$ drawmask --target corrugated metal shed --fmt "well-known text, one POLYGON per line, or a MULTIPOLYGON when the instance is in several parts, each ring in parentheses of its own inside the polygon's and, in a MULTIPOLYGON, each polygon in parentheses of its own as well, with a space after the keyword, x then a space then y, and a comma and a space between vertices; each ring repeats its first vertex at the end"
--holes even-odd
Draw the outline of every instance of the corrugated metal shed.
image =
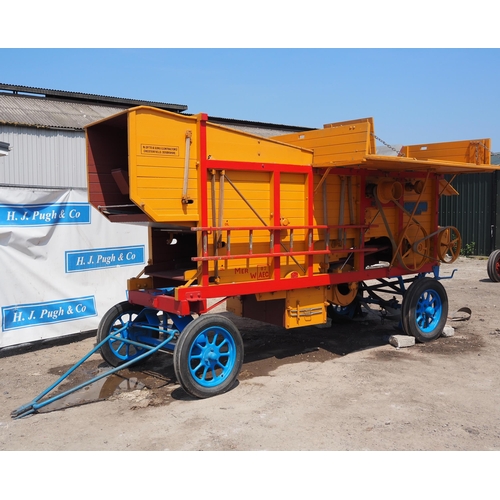
POLYGON ((1 142, 0 140, 0 156, 6 156, 10 150, 10 144, 6 142, 1 142))
MULTIPOLYGON (((53 90, 34 87, 18 86, 0 83, 0 124, 30 127, 72 130, 83 130, 84 126, 107 117, 134 106, 146 105, 174 112, 184 112, 189 108, 185 105, 171 104, 162 102, 139 100, 53 90)), ((266 137, 305 130, 312 130, 310 128, 233 119, 209 116, 209 120, 218 124, 266 137)))
POLYGON ((4 84, 0 84, 0 123, 9 125, 78 130, 82 130, 85 125, 104 118, 130 107, 141 105, 148 105, 175 112, 181 112, 187 110, 187 106, 183 105, 139 100, 135 100, 62 91, 4 84))
MULTIPOLYGON (((462 238, 462 251, 470 252, 474 255, 488 255, 495 249, 500 248, 500 172, 496 172, 484 174, 466 174, 458 176, 453 182, 453 186, 459 192, 459 196, 441 196, 439 220, 441 226, 455 226, 459 231, 462 238)), ((500 165, 500 155, 492 154, 491 163, 500 165)))
POLYGON ((43 99, 0 94, 0 123, 7 125, 73 130, 82 130, 84 126, 94 121, 99 120, 123 110, 123 108, 48 100, 43 99))
MULTIPOLYGON (((135 100, 51 90, 31 87, 9 85, 0 83, 0 141, 11 143, 12 149, 8 157, 3 158, 0 168, 0 184, 14 186, 86 189, 87 183, 85 157, 86 159, 84 126, 112 115, 134 106, 147 105, 175 112, 187 111, 187 106, 157 102, 135 100)), ((210 121, 223 125, 266 137, 304 130, 306 128, 213 117, 209 117, 210 121)))
POLYGON ((0 184, 11 186, 42 187, 49 188, 76 188, 87 189, 85 137, 83 131, 12 126, 0 125, 0 140, 5 140, 11 144, 12 148, 8 156, 2 158, 0 165, 0 184))

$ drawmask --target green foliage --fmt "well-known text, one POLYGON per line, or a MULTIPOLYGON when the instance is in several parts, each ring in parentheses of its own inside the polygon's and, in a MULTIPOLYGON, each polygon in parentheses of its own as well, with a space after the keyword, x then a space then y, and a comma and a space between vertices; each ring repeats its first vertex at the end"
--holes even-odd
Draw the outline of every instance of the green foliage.
POLYGON ((461 248, 460 255, 467 257, 469 257, 474 254, 475 250, 475 242, 471 242, 466 244, 461 248))

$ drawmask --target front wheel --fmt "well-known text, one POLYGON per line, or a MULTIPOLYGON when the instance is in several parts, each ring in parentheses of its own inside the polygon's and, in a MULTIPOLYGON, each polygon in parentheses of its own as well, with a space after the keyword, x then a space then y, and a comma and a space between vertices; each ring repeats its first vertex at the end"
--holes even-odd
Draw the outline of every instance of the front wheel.
POLYGON ((242 337, 238 329, 230 320, 223 316, 214 314, 210 314, 199 317, 186 326, 180 336, 174 351, 174 369, 178 382, 187 393, 198 398, 206 398, 226 392, 233 386, 241 369, 243 361, 244 349, 242 337))
POLYGON ((496 282, 500 282, 500 250, 494 250, 490 255, 488 259, 487 269, 488 275, 491 281, 496 282))
POLYGON ((421 342, 428 342, 437 339, 441 334, 446 324, 448 312, 448 300, 446 291, 440 282, 431 278, 423 278, 416 281, 410 286, 405 295, 403 300, 401 314, 403 328, 406 334, 414 337, 421 342))

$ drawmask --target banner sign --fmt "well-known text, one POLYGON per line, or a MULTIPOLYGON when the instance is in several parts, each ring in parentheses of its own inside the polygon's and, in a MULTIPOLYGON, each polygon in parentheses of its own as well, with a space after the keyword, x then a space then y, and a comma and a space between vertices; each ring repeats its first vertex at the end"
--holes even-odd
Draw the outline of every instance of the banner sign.
POLYGON ((32 226, 43 225, 66 224, 90 224, 90 204, 64 203, 55 203, 53 204, 15 205, 0 205, 0 225, 5 226, 32 226))
POLYGON ((73 320, 96 315, 95 298, 91 296, 63 300, 3 307, 2 308, 2 330, 6 331, 19 328, 23 328, 51 323, 55 323, 73 320))
POLYGON ((125 300, 127 279, 136 276, 142 271, 147 260, 146 250, 148 241, 147 227, 129 224, 111 223, 88 203, 86 190, 0 187, 0 265, 2 281, 0 288, 0 309, 1 317, 0 348, 46 339, 56 338, 97 329, 101 317, 114 305, 125 300))
POLYGON ((134 247, 122 247, 80 250, 78 251, 66 251, 66 273, 76 272, 89 270, 132 265, 139 264, 144 264, 145 260, 145 246, 136 246, 134 247))

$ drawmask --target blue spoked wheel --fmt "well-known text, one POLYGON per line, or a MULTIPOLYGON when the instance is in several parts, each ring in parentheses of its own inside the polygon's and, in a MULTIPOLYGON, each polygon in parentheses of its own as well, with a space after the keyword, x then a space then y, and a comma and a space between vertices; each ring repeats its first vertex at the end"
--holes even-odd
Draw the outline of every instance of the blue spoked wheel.
POLYGON ((141 354, 145 352, 145 349, 125 342, 121 339, 129 339, 135 341, 143 341, 149 337, 158 337, 158 333, 153 330, 146 328, 141 328, 140 325, 151 327, 158 327, 160 321, 155 314, 145 314, 145 309, 143 306, 135 305, 125 301, 115 305, 104 315, 99 324, 97 332, 97 341, 98 343, 105 339, 110 333, 115 333, 118 338, 109 340, 100 348, 100 354, 105 361, 112 366, 116 367, 137 357, 141 354))
POLYGON ((437 339, 441 334, 446 324, 448 312, 448 301, 446 291, 440 282, 434 279, 425 277, 417 280, 410 286, 403 299, 401 315, 403 328, 406 334, 413 336, 420 342, 428 342, 437 339))
POLYGON ((178 382, 187 393, 198 398, 205 398, 224 393, 233 387, 243 364, 244 349, 242 338, 236 326, 224 316, 215 314, 210 314, 199 317, 188 324, 179 337, 174 352, 174 369, 178 382))

